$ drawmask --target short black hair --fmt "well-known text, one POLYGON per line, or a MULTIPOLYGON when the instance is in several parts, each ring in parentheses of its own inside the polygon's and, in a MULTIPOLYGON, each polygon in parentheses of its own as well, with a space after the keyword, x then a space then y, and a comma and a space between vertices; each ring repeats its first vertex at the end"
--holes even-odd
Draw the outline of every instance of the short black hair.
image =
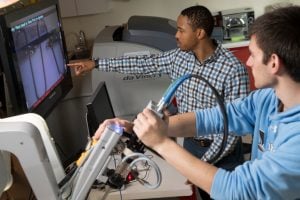
POLYGON ((288 7, 279 8, 271 12, 265 14, 257 18, 253 24, 251 25, 249 33, 256 36, 256 40, 258 47, 264 52, 263 63, 265 64, 269 61, 270 57, 273 53, 277 54, 283 63, 287 72, 291 77, 295 81, 300 82, 300 55, 299 57, 300 49, 300 28, 299 24, 300 20, 300 6, 290 6, 288 7))
POLYGON ((211 13, 206 7, 198 5, 190 7, 189 7, 183 10, 182 9, 181 15, 183 16, 187 16, 191 23, 191 25, 193 29, 194 30, 198 28, 204 29, 207 35, 210 37, 212 33, 214 26, 214 19, 211 13))

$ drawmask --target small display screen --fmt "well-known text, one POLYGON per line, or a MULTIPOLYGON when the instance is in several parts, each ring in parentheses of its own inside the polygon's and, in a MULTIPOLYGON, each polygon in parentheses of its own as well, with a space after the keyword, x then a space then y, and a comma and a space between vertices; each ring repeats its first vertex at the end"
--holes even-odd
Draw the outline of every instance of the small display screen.
POLYGON ((106 86, 105 82, 100 82, 97 88, 91 98, 89 103, 87 105, 87 119, 90 136, 92 137, 99 126, 104 120, 114 118, 115 116, 113 109, 108 92, 106 86))
POLYGON ((55 5, 49 7, 27 16, 26 17, 10 23, 10 27, 14 45, 14 61, 17 66, 24 92, 26 101, 26 104, 29 111, 37 107, 45 98, 49 96, 56 86, 62 81, 67 70, 66 68, 63 47, 62 38, 60 30, 60 24, 55 5))

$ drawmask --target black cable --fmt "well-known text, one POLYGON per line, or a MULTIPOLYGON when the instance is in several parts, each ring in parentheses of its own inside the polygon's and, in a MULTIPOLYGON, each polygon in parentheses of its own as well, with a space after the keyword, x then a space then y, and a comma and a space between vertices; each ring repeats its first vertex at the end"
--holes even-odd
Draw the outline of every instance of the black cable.
POLYGON ((214 163, 220 156, 225 149, 227 144, 228 135, 229 131, 228 126, 228 120, 227 113, 225 108, 224 101, 222 97, 214 87, 205 79, 199 75, 195 75, 193 74, 190 76, 198 79, 204 82, 209 86, 213 93, 216 99, 223 117, 223 122, 224 126, 223 137, 221 145, 221 147, 217 153, 214 157, 207 161, 209 163, 214 163))
POLYGON ((75 172, 76 172, 77 168, 76 164, 74 164, 69 170, 69 171, 63 179, 58 183, 58 187, 61 188, 70 180, 75 172))
MULTIPOLYGON (((45 92, 43 94, 46 92, 48 87, 47 86, 47 77, 45 67, 44 56, 42 55, 44 55, 42 47, 42 43, 41 42, 38 46, 39 50, 40 50, 41 64, 41 68, 43 72, 44 80, 43 78, 44 82, 44 90, 45 92)), ((39 24, 39 22, 42 22, 44 26, 46 26, 44 21, 40 20, 36 23, 36 26, 39 39, 41 36, 39 24)))
MULTIPOLYGON (((228 134, 229 130, 228 129, 228 119, 225 107, 223 98, 218 92, 215 87, 212 86, 206 79, 199 75, 193 74, 189 74, 191 75, 186 75, 185 77, 181 77, 183 81, 184 80, 191 78, 196 78, 206 83, 212 91, 220 108, 223 117, 223 121, 224 127, 223 136, 222 140, 221 147, 215 156, 207 161, 207 162, 212 164, 213 163, 217 160, 225 149, 227 144, 228 134)), ((129 137, 129 143, 127 143, 127 147, 132 150, 136 152, 140 152, 144 153, 144 149, 146 146, 138 139, 137 135, 133 132, 132 136, 129 137), (136 147, 138 144, 138 150, 136 147)), ((157 155, 161 157, 158 153, 152 150, 152 149, 148 147, 146 147, 157 155)), ((180 84, 183 82, 179 83, 180 84)))
MULTIPOLYGON (((114 154, 112 156, 113 158, 115 170, 117 168, 116 159, 114 154)), ((122 192, 121 188, 119 188, 119 190, 120 200, 122 200, 123 199, 122 192)))
POLYGON ((33 81, 34 90, 36 99, 39 99, 40 98, 38 94, 38 91, 36 87, 39 84, 36 81, 35 75, 34 72, 32 65, 33 65, 31 56, 31 52, 35 50, 32 50, 32 48, 29 44, 26 32, 23 28, 21 29, 19 29, 17 33, 17 41, 18 43, 18 38, 19 40, 21 34, 22 34, 25 40, 25 45, 23 45, 23 46, 27 45, 25 51, 25 55, 28 55, 28 59, 30 67, 29 66, 30 70, 30 71, 33 81))

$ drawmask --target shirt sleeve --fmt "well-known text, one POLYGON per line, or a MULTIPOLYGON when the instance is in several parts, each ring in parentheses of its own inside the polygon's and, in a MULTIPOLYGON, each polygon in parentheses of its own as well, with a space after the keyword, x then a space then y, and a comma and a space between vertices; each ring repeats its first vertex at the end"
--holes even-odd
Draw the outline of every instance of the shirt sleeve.
POLYGON ((300 161, 299 150, 300 137, 298 130, 290 140, 286 141, 276 149, 272 151, 268 151, 264 153, 262 158, 252 161, 248 161, 237 167, 234 171, 230 172, 220 169, 217 172, 214 178, 211 190, 211 197, 214 199, 268 199, 272 200, 277 199, 298 199, 300 195, 299 193, 300 171, 299 165, 300 161))
MULTIPOLYGON (((256 104, 252 103, 257 101, 257 97, 261 95, 261 92, 253 92, 248 96, 244 98, 237 99, 225 105, 225 108, 228 120, 228 126, 229 132, 240 136, 248 134, 253 132, 256 118, 255 105, 256 104)), ((202 136, 211 134, 216 133, 220 134, 223 133, 224 129, 223 116, 221 112, 219 107, 213 107, 215 108, 199 110, 195 111, 196 117, 196 122, 197 136, 202 136)))

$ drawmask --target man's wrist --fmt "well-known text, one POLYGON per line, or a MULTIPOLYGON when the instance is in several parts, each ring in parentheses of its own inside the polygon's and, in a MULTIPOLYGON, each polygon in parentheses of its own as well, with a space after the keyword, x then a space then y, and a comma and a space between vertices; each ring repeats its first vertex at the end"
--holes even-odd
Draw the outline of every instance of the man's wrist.
POLYGON ((164 154, 163 156, 164 152, 166 152, 168 150, 170 145, 172 145, 172 143, 176 143, 174 141, 167 137, 163 140, 158 144, 157 144, 153 147, 152 148, 158 153, 164 157, 164 154))
POLYGON ((94 62, 94 68, 99 69, 99 58, 94 58, 92 59, 94 62))

